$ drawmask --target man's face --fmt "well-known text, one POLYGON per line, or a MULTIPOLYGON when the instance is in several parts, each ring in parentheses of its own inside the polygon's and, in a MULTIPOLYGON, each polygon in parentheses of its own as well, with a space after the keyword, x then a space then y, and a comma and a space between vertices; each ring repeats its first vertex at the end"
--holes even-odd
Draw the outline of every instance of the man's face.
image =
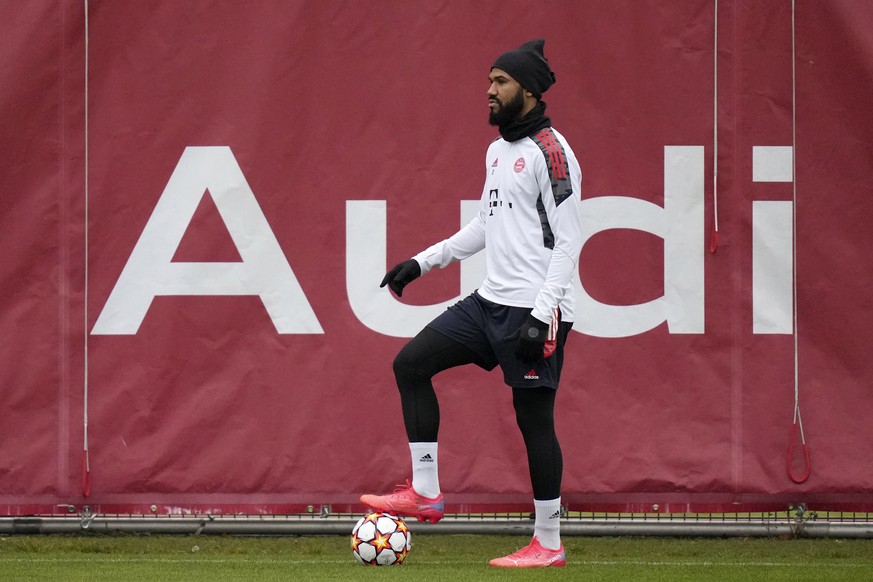
POLYGON ((512 121, 520 115, 524 107, 525 101, 525 92, 521 85, 507 73, 501 69, 493 68, 489 75, 490 86, 488 92, 490 113, 489 118, 489 124, 496 126, 503 126, 512 121))

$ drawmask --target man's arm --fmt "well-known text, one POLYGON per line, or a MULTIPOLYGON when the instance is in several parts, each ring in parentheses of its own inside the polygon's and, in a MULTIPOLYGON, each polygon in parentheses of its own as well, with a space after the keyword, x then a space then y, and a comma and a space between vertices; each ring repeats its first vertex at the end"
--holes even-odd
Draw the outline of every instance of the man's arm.
POLYGON ((436 267, 443 268, 452 263, 468 257, 482 250, 485 245, 485 225, 481 210, 468 224, 451 237, 433 245, 411 259, 401 262, 386 273, 379 287, 389 286, 398 297, 402 296, 403 288, 412 281, 436 267))
POLYGON ((468 258, 485 248, 485 222, 481 209, 472 220, 454 235, 433 245, 413 257, 419 263, 423 275, 435 267, 444 268, 452 263, 468 258))
POLYGON ((536 297, 532 315, 543 323, 551 323, 555 310, 567 292, 571 292, 572 280, 578 269, 578 262, 583 240, 581 209, 581 170, 573 153, 553 135, 543 138, 549 140, 547 149, 551 154, 537 161, 536 167, 543 203, 554 239, 552 253, 545 280, 536 297))

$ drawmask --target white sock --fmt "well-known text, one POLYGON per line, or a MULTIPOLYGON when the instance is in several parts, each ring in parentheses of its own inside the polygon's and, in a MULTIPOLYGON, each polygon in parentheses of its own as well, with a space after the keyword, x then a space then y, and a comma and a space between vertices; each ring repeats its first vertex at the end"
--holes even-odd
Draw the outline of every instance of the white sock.
POLYGON ((440 493, 438 473, 437 442, 411 442, 409 444, 412 461, 412 486, 417 493, 425 497, 432 498, 437 497, 440 493))
POLYGON ((535 522, 534 535, 539 541, 542 546, 547 549, 556 550, 561 547, 560 532, 560 519, 561 511, 560 498, 549 500, 534 500, 535 510, 535 522))

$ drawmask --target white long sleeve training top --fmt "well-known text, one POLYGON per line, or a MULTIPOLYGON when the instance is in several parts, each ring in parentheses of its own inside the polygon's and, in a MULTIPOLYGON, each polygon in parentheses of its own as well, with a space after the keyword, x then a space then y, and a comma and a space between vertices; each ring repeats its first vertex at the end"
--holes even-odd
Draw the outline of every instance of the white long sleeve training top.
POLYGON ((500 138, 491 143, 486 153, 486 178, 479 211, 472 220, 454 235, 431 246, 413 257, 419 263, 423 275, 435 267, 442 268, 486 249, 487 276, 477 292, 484 298, 499 304, 532 309, 532 315, 547 324, 552 322, 556 308, 560 308, 562 321, 575 321, 575 300, 572 285, 583 241, 581 213, 581 170, 575 155, 564 137, 552 128, 545 128, 533 136, 510 142, 500 138))

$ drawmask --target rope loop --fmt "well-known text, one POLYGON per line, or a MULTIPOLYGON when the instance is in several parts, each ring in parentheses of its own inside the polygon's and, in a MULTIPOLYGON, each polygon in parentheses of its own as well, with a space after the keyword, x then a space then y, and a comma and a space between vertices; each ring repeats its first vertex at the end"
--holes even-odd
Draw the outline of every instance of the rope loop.
POLYGON ((799 424, 796 421, 792 426, 787 456, 787 472, 794 483, 801 484, 807 481, 811 472, 811 466, 809 448, 804 439, 801 436, 801 445, 803 453, 804 463, 804 469, 801 475, 797 475, 794 470, 794 462, 797 444, 797 436, 799 424))

